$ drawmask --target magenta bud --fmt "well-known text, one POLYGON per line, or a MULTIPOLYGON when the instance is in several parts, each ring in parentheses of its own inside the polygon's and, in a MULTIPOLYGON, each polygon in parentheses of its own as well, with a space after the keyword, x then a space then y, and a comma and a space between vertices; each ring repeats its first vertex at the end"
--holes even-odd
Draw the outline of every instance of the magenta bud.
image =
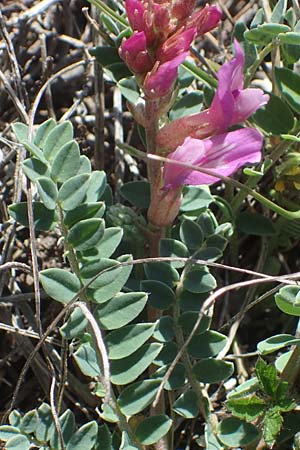
POLYGON ((197 0, 175 0, 172 5, 171 13, 171 17, 176 19, 180 21, 187 19, 192 13, 195 7, 196 1, 197 0))
POLYGON ((218 24, 222 16, 222 11, 216 6, 211 6, 207 5, 201 9, 194 12, 191 17, 187 22, 187 26, 188 28, 192 27, 196 27, 198 35, 202 35, 211 30, 215 28, 218 24))
POLYGON ((145 73, 151 70, 153 66, 153 64, 147 50, 146 37, 144 32, 137 32, 127 39, 123 41, 120 47, 119 52, 120 56, 125 62, 131 71, 138 74, 145 73))
POLYGON ((188 51, 196 33, 196 28, 191 28, 184 31, 179 31, 166 40, 163 44, 158 50, 156 54, 157 59, 162 63, 168 61, 175 58, 180 54, 188 51))

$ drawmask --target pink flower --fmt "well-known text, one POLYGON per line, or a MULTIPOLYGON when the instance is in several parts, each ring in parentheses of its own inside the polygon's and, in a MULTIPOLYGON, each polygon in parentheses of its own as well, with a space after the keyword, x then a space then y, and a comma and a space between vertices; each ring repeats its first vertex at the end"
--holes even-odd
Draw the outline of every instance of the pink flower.
POLYGON ((232 60, 221 67, 218 73, 218 88, 210 108, 201 112, 180 118, 163 127, 158 133, 157 140, 157 145, 167 153, 175 150, 178 146, 182 144, 187 137, 202 139, 218 133, 224 133, 228 127, 241 122, 246 119, 258 109, 269 101, 269 96, 263 93, 262 89, 250 88, 244 89, 244 84, 243 69, 245 60, 243 52, 239 43, 235 40, 234 44, 235 50, 235 56, 232 60))
POLYGON ((120 56, 126 63, 130 70, 134 73, 138 74, 142 74, 147 72, 152 69, 153 63, 149 55, 147 49, 145 32, 141 31, 134 34, 127 39, 123 41, 120 47, 119 52, 120 56))
POLYGON ((169 61, 173 59, 180 54, 188 51, 191 45, 196 34, 196 28, 191 28, 187 30, 180 30, 173 35, 164 42, 158 49, 156 53, 156 59, 160 61, 161 63, 169 61))
MULTIPOLYGON (((196 166, 206 169, 210 169, 224 176, 229 176, 235 172, 241 167, 248 163, 258 163, 261 159, 261 151, 263 140, 262 135, 256 130, 249 128, 245 128, 234 131, 218 135, 208 139, 203 140, 187 137, 182 145, 176 149, 176 151, 168 155, 168 159, 196 166)), ((164 190, 173 190, 183 185, 191 185, 212 184, 220 180, 216 177, 199 172, 177 165, 170 163, 165 163, 164 168, 164 190)))
POLYGON ((222 16, 222 11, 216 6, 212 6, 206 5, 202 9, 195 11, 187 21, 187 28, 192 27, 196 27, 198 35, 202 35, 211 30, 215 28, 218 24, 222 16))

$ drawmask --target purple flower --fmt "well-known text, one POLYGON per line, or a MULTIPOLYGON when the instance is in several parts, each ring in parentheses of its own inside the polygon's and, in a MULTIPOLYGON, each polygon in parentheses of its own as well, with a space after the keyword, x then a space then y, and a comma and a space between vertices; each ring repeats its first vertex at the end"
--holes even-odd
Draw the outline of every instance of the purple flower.
POLYGON ((195 11, 187 21, 187 28, 192 27, 196 27, 198 35, 202 35, 211 30, 215 28, 218 24, 222 16, 222 12, 217 6, 213 6, 205 5, 202 9, 195 11))
POLYGON ((167 153, 175 150, 178 146, 182 144, 187 137, 202 139, 220 133, 224 133, 228 127, 241 122, 246 119, 258 109, 269 101, 269 96, 263 93, 262 89, 250 88, 244 89, 244 84, 243 69, 245 60, 243 52, 239 43, 235 40, 234 44, 235 50, 235 57, 229 62, 223 65, 218 72, 218 87, 210 108, 201 112, 180 118, 163 127, 158 133, 157 140, 157 145, 167 153))
POLYGON ((153 64, 147 50, 146 39, 145 33, 143 31, 135 33, 127 39, 124 39, 120 47, 119 51, 120 57, 124 60, 131 71, 136 74, 142 74, 147 72, 153 68, 153 64))
MULTIPOLYGON (((185 139, 184 143, 168 156, 169 159, 206 169, 210 169, 224 176, 228 176, 232 174, 247 163, 258 163, 261 159, 261 151, 263 140, 262 135, 256 130, 249 128, 244 128, 202 140, 189 137, 185 139)), ((183 185, 193 185, 212 184, 218 181, 216 177, 192 170, 181 166, 166 162, 164 166, 164 190, 173 190, 183 185)))

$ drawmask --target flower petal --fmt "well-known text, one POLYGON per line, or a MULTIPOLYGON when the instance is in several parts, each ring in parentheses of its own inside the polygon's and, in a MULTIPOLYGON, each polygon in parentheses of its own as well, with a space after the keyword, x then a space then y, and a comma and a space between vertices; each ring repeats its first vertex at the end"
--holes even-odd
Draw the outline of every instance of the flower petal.
POLYGON ((125 6, 127 15, 131 28, 135 31, 144 31, 145 24, 144 21, 144 15, 145 11, 146 11, 144 6, 140 0, 126 0, 125 2, 125 6))
MULTIPOLYGON (((248 128, 242 129, 212 137, 211 139, 201 140, 191 138, 187 138, 182 145, 174 152, 167 157, 175 161, 194 165, 206 169, 210 169, 224 176, 228 176, 232 174, 247 163, 256 163, 260 161, 261 157, 261 151, 263 140, 262 136, 258 131, 248 128)), ((173 189, 181 185, 191 185, 212 184, 220 180, 219 178, 169 163, 165 163, 164 170, 164 189, 173 189)))
POLYGON ((152 69, 153 64, 147 50, 146 35, 142 30, 141 32, 137 32, 128 38, 123 40, 119 50, 120 57, 124 60, 131 71, 135 73, 144 73, 152 69))
POLYGON ((231 125, 242 122, 252 115, 255 111, 264 105, 268 103, 269 99, 269 95, 264 93, 261 89, 257 88, 249 88, 241 91, 235 100, 234 110, 233 115, 231 121, 231 125))

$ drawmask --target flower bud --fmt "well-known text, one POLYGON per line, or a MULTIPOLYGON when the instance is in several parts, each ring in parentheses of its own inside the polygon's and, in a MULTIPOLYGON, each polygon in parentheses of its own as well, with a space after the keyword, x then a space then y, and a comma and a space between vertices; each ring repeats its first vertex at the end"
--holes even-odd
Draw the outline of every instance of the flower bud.
POLYGON ((146 73, 152 69, 153 64, 147 50, 146 37, 144 32, 137 32, 127 39, 123 40, 119 50, 120 57, 123 59, 131 71, 137 74, 146 73))

